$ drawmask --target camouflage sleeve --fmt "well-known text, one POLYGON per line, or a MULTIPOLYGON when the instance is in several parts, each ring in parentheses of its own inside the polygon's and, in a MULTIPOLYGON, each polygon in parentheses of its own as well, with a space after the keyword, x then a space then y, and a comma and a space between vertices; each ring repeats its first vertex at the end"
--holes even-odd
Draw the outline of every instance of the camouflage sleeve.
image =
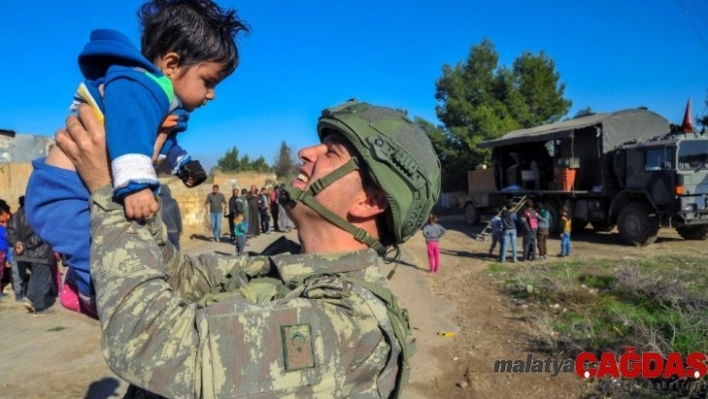
POLYGON ((242 272, 249 278, 261 274, 266 274, 270 269, 270 263, 267 257, 243 257, 237 258, 212 253, 200 255, 196 258, 189 256, 181 256, 167 238, 167 233, 160 211, 154 217, 146 221, 145 226, 155 242, 161 250, 163 262, 159 265, 151 265, 156 268, 161 267, 168 277, 168 282, 173 290, 189 301, 194 302, 213 291, 215 286, 225 282, 234 274, 242 272))
POLYGON ((148 226, 125 220, 122 206, 112 201, 112 187, 107 186, 92 193, 91 216, 91 231, 93 239, 91 250, 92 272, 95 283, 102 334, 101 339, 103 355, 111 369, 124 380, 158 395, 172 398, 215 397, 388 397, 390 373, 383 373, 397 357, 391 355, 390 340, 384 338, 377 319, 385 316, 385 307, 372 312, 376 300, 360 295, 342 295, 349 290, 340 280, 324 279, 308 287, 301 298, 286 298, 263 304, 254 304, 235 294, 222 301, 206 306, 191 303, 171 289, 168 278, 179 284, 183 276, 194 286, 209 285, 231 273, 244 260, 210 257, 186 258, 173 267, 173 277, 169 277, 163 264, 163 254, 148 226))
MULTIPOLYGON (((192 397, 201 391, 201 352, 197 349, 203 346, 206 336, 199 333, 198 315, 203 309, 179 296, 171 289, 163 262, 163 251, 157 244, 149 220, 147 227, 125 219, 122 206, 112 201, 112 187, 106 186, 92 193, 91 217, 92 244, 91 249, 92 275, 95 283, 102 334, 101 340, 103 355, 112 370, 122 378, 143 388, 167 397, 192 397)), ((204 268, 199 260, 188 258, 177 267, 173 276, 181 276, 174 282, 189 281, 193 287, 209 287, 244 258, 233 258, 230 265, 223 258, 204 268)))

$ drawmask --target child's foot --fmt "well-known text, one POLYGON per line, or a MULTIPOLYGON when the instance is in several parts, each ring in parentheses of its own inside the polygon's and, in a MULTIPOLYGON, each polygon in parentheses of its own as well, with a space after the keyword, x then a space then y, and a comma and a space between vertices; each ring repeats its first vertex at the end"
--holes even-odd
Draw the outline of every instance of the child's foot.
POLYGON ((59 299, 60 304, 66 309, 72 311, 81 313, 80 307, 78 289, 75 285, 68 283, 64 283, 59 299))

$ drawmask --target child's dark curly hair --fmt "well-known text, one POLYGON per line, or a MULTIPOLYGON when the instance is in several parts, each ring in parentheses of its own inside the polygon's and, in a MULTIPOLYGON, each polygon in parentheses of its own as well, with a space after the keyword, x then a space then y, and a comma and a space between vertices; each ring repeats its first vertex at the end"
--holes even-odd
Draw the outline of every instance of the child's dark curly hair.
POLYGON ((142 30, 141 45, 143 55, 150 61, 154 61, 170 52, 176 52, 180 57, 180 66, 188 66, 203 62, 216 62, 224 65, 222 72, 227 76, 233 72, 239 63, 239 57, 236 36, 241 32, 248 33, 249 29, 244 21, 240 20, 235 9, 223 9, 211 0, 151 0, 141 6, 138 15, 142 30))

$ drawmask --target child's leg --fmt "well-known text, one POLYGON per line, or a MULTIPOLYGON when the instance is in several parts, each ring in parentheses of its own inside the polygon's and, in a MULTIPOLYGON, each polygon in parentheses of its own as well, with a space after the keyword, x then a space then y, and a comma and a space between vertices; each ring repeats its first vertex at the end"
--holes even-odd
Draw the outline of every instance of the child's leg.
POLYGON ((236 254, 241 256, 244 252, 245 242, 245 236, 241 235, 240 236, 236 236, 236 254))
POLYGON ((489 250, 489 254, 492 255, 494 250, 496 246, 499 242, 499 240, 498 236, 494 235, 492 235, 492 242, 489 250))
POLYGON ((74 269, 77 275, 76 284, 81 293, 88 296, 92 295, 92 287, 90 273, 90 227, 89 194, 76 172, 50 165, 43 158, 33 161, 34 170, 28 182, 25 199, 25 212, 30 226, 35 234, 52 246, 53 250, 66 256, 66 264, 74 269))
POLYGON ((63 169, 71 171, 75 171, 75 168, 72 162, 64 152, 57 146, 53 145, 50 149, 47 156, 45 160, 46 164, 52 166, 63 169))
POLYGON ((439 246, 439 242, 435 241, 437 242, 432 243, 434 244, 434 252, 435 268, 435 272, 437 272, 439 268, 440 264, 440 257, 439 246))
POLYGON ((562 234, 561 243, 561 255, 564 256, 569 256, 570 254, 570 237, 569 233, 564 233, 562 234))
POLYGON ((434 242, 430 241, 427 244, 427 252, 429 263, 429 270, 430 272, 434 272, 435 265, 434 262, 435 262, 433 250, 433 243, 434 242))

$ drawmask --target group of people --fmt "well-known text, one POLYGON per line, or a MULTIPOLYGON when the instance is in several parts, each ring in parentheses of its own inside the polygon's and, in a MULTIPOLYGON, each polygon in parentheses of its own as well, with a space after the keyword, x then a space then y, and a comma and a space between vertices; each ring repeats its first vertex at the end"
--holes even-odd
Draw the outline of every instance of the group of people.
POLYGON ((14 295, 16 301, 22 303, 30 313, 37 317, 43 316, 51 312, 50 308, 59 292, 61 284, 61 277, 58 267, 58 255, 54 253, 51 247, 34 233, 27 220, 24 202, 25 196, 18 197, 19 207, 13 214, 6 201, 0 199, 0 298, 6 298, 5 287, 11 284, 14 295))
POLYGON ((227 202, 223 194, 219 192, 219 185, 213 185, 211 193, 207 195, 205 202, 205 209, 210 216, 213 238, 217 242, 222 241, 222 230, 221 221, 224 216, 228 219, 228 225, 230 240, 235 243, 237 255, 242 255, 248 238, 258 236, 262 234, 269 234, 273 231, 278 232, 290 232, 294 227, 284 208, 279 204, 280 190, 286 186, 284 184, 270 189, 263 187, 259 191, 256 185, 251 185, 250 190, 234 188, 231 196, 227 202), (273 229, 271 229, 271 219, 273 223, 273 229))
MULTIPOLYGON (((547 242, 553 221, 550 213, 544 204, 540 202, 534 206, 533 200, 527 200, 520 213, 515 212, 515 204, 509 200, 505 207, 491 219, 492 239, 488 254, 493 255, 496 245, 500 244, 498 260, 502 263, 506 261, 507 251, 511 247, 513 258, 513 262, 517 262, 518 257, 517 246, 517 235, 522 237, 522 248, 521 261, 541 259, 547 259, 547 242), (538 258, 535 250, 538 249, 538 258)), ((560 256, 565 257, 570 256, 571 248, 570 238, 571 228, 571 222, 566 208, 562 208, 560 217, 561 237, 561 247, 560 256)))
MULTIPOLYGON (((65 127, 56 133, 56 145, 46 158, 36 159, 28 187, 28 219, 36 233, 65 258, 82 298, 93 302, 100 323, 103 354, 112 371, 132 384, 125 397, 399 397, 410 373, 410 359, 415 347, 406 311, 400 308, 379 270, 379 259, 416 234, 440 194, 440 162, 426 133, 399 110, 350 100, 323 111, 317 123, 319 142, 298 152, 302 164, 298 178, 273 193, 258 192, 254 186, 240 197, 270 198, 259 207, 233 211, 234 232, 256 235, 269 230, 267 210, 282 230, 280 206, 297 229, 299 245, 284 253, 235 257, 211 253, 196 257, 182 256, 173 241, 161 210, 155 166, 164 161, 188 188, 204 182, 204 169, 176 144, 176 135, 186 130, 189 113, 215 99, 215 87, 235 71, 239 62, 236 34, 248 30, 233 9, 224 9, 211 0, 148 0, 140 9, 141 49, 120 32, 96 29, 78 59, 85 81, 79 86, 65 127)), ((220 213, 213 223, 215 241, 221 239, 221 217, 233 214, 216 186, 206 204, 210 213, 220 213)), ((26 241, 15 248, 43 263, 45 251, 26 241)), ((31 299, 35 314, 41 313, 42 300, 31 299)), ((31 279, 27 297, 34 293, 31 279)))

